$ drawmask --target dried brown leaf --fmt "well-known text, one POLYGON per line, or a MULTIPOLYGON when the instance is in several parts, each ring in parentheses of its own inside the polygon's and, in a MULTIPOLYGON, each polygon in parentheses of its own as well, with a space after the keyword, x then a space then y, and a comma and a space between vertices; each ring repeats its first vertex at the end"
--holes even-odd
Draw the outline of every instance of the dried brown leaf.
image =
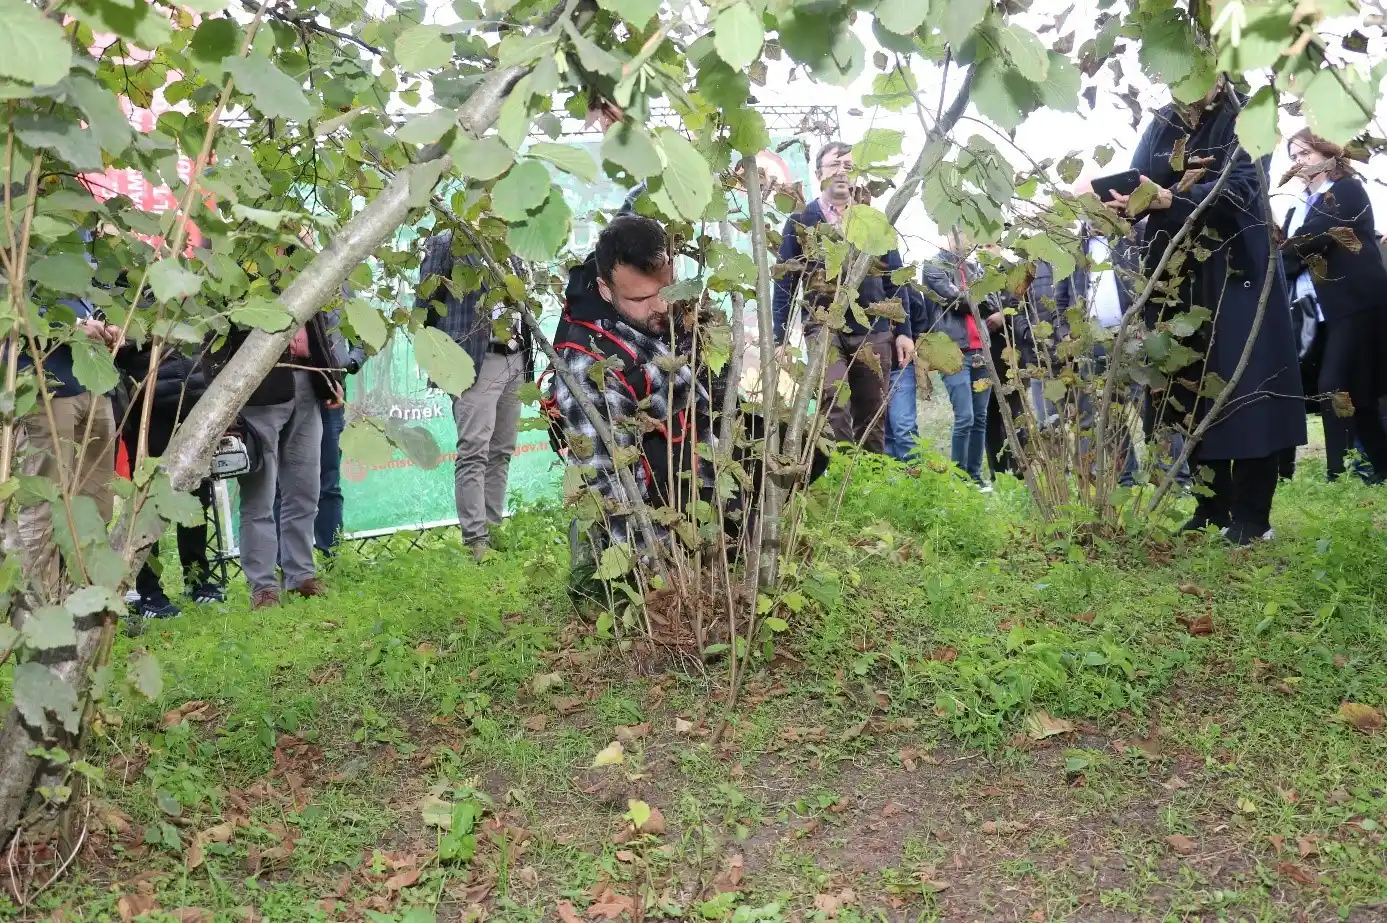
POLYGON ((1024 725, 1027 733, 1033 740, 1041 740, 1052 736, 1069 733, 1075 731, 1075 725, 1069 720, 1051 717, 1045 710, 1039 710, 1028 715, 1024 721, 1024 725))
POLYGON ((1006 835, 1014 835, 1030 830, 1030 826, 1027 822, 1008 820, 988 821, 983 823, 982 830, 985 834, 1006 835))
POLYGON ((422 870, 418 869, 411 869, 400 872, 388 879, 385 883, 386 888, 391 891, 397 891, 413 885, 418 881, 422 874, 422 870))
POLYGON ((192 700, 177 708, 170 710, 163 715, 160 722, 161 728, 169 728, 185 720, 200 722, 209 720, 213 715, 210 704, 202 700, 192 700))
POLYGON ((584 923, 583 919, 577 912, 571 902, 567 900, 560 900, 556 907, 561 923, 584 923))
POLYGON ((617 726, 615 730, 616 738, 624 744, 629 744, 637 740, 643 739, 649 735, 651 729, 651 725, 648 721, 644 723, 627 726, 617 726))
POLYGON ((523 726, 528 730, 535 732, 540 732, 544 731, 547 725, 547 716, 543 714, 537 714, 527 719, 523 722, 523 726))
POLYGON ((1338 718, 1353 727, 1365 733, 1374 734, 1383 730, 1384 726, 1384 716, 1377 708, 1361 703, 1345 702, 1339 707, 1338 718))
POLYGON ((183 907, 166 912, 178 923, 211 923, 214 917, 212 912, 203 908, 191 907, 183 907))
POLYGON ((158 909, 158 905, 152 895, 141 893, 134 893, 121 896, 116 904, 122 923, 129 923, 136 918, 158 909))
POLYGON ((1318 839, 1313 837, 1305 836, 1298 837, 1298 851, 1301 859, 1305 859, 1318 854, 1318 839))
POLYGON ((1284 861, 1277 864, 1276 868, 1278 873, 1295 881, 1303 886, 1313 886, 1317 884, 1316 877, 1299 865, 1288 861, 1284 861))
POLYGON ((1196 848, 1195 843, 1187 836, 1180 834, 1176 834, 1165 837, 1165 841, 1170 848, 1177 854, 1183 856, 1192 854, 1196 848))

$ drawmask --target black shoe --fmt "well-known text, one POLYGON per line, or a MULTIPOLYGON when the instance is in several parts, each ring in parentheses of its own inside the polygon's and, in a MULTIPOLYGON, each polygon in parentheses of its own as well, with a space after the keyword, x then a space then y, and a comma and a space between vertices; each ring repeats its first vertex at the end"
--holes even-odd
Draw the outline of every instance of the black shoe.
POLYGON ((1242 547, 1250 546, 1257 541, 1270 541, 1275 537, 1274 532, 1269 525, 1262 524, 1252 525, 1241 523, 1236 523, 1223 530, 1224 537, 1233 544, 1242 547))
POLYGON ((1212 526, 1219 529, 1224 529, 1228 527, 1229 523, 1221 518, 1212 516, 1197 509, 1194 516, 1181 527, 1180 532, 1201 532, 1212 526))
POLYGON ((226 600, 224 587, 209 581, 194 585, 189 585, 185 591, 186 596, 193 602, 199 604, 222 603, 226 600))
POLYGON ((138 609, 140 616, 146 619, 155 619, 172 618, 181 615, 181 610, 166 597, 161 595, 157 597, 150 596, 142 599, 138 609))

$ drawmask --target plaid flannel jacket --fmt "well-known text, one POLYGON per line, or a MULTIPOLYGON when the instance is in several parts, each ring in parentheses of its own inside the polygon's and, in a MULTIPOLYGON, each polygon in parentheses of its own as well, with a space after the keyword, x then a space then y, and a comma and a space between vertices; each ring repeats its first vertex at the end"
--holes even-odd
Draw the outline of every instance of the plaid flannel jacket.
MULTIPOLYGON (((601 348, 588 351, 579 344, 561 342, 554 345, 580 388, 611 427, 619 454, 633 453, 630 464, 642 501, 648 505, 657 500, 652 493, 652 465, 642 454, 645 436, 648 432, 668 432, 669 420, 709 419, 710 398, 688 362, 678 362, 668 343, 642 332, 620 320, 601 319, 591 322, 627 347, 635 358, 614 369, 608 362, 597 383, 601 348), (639 399, 632 383, 640 384, 646 397, 639 399)), ((602 497, 611 544, 630 542, 641 552, 649 551, 629 520, 633 505, 618 477, 618 463, 608 451, 562 376, 553 376, 553 395, 568 447, 568 465, 589 466, 585 481, 602 497)), ((711 486, 716 482, 709 452, 695 452, 701 483, 711 486)), ((654 527, 658 540, 667 544, 669 528, 657 521, 654 527)), ((698 432, 698 443, 712 443, 713 433, 698 432)), ((609 353, 621 357, 623 351, 618 347, 609 353)), ((596 346, 604 337, 594 334, 596 346)))

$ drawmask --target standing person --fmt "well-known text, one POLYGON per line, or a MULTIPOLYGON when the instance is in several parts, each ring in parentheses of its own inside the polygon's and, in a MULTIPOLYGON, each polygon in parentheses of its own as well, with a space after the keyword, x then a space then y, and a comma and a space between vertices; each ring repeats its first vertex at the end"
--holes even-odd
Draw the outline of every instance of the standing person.
MULTIPOLYGON (((825 367, 822 398, 832 432, 838 441, 860 443, 866 450, 880 454, 885 451, 885 412, 890 371, 913 360, 914 346, 908 320, 896 323, 884 317, 870 317, 864 326, 849 309, 843 330, 829 330, 830 345, 825 367), (847 379, 847 400, 840 398, 839 384, 847 379)), ((820 196, 786 221, 778 257, 779 263, 794 266, 777 281, 773 297, 774 331, 777 345, 784 345, 793 301, 803 278, 802 305, 806 343, 812 343, 822 325, 811 318, 814 311, 830 305, 836 292, 836 280, 825 279, 823 263, 805 255, 801 234, 824 223, 840 231, 844 214, 857 200, 858 194, 850 177, 852 166, 851 146, 837 140, 824 146, 816 157, 816 172, 821 188, 820 196)), ((857 304, 863 309, 898 296, 898 287, 889 274, 903 265, 898 252, 892 249, 859 286, 857 304)))
MULTIPOLYGON (((341 538, 344 518, 344 504, 341 486, 341 437, 345 427, 345 401, 320 404, 323 429, 321 446, 320 481, 318 509, 314 524, 314 547, 330 557, 341 538)), ((325 318, 334 365, 344 371, 345 375, 354 375, 359 372, 366 358, 365 348, 361 344, 351 345, 339 328, 342 308, 338 307, 326 312, 325 318)))
MULTIPOLYGON (((316 314, 294 334, 279 362, 250 395, 241 417, 254 430, 262 449, 262 467, 239 477, 241 563, 251 590, 251 607, 256 610, 280 604, 281 582, 276 572, 277 562, 283 569, 283 589, 307 597, 323 595, 327 589, 317 576, 313 543, 321 476, 322 422, 321 403, 341 404, 341 382, 329 342, 324 313, 316 314), (277 492, 281 499, 279 517, 274 506, 277 492)), ((216 376, 248 337, 248 331, 235 329, 220 349, 208 354, 210 380, 216 376)), ((272 283, 271 290, 278 294, 279 283, 272 283)))
MULTIPOLYGON (((1206 241, 1211 248, 1208 259, 1184 261, 1179 280, 1158 280, 1173 284, 1175 297, 1148 307, 1147 326, 1198 305, 1214 313, 1186 342, 1201 357, 1188 367, 1174 371, 1160 410, 1161 422, 1197 425, 1206 418, 1213 398, 1200 393, 1207 372, 1230 381, 1249 341, 1249 361, 1234 390, 1194 451, 1195 461, 1211 471, 1210 493, 1200 496, 1187 531, 1220 526, 1231 541, 1241 545, 1272 537, 1270 515, 1278 477, 1278 456, 1284 449, 1307 441, 1302 389, 1286 291, 1267 238, 1265 174, 1238 145, 1234 126, 1239 107, 1232 103, 1226 77, 1220 75, 1211 91, 1191 107, 1173 103, 1160 109, 1138 145, 1131 166, 1159 189, 1147 208, 1143 244, 1150 276, 1170 241, 1201 203, 1210 198, 1227 157, 1236 157, 1227 183, 1203 213, 1193 239, 1206 241), (1252 327, 1268 270, 1272 273, 1269 296, 1255 340, 1252 327), (1178 145, 1185 154, 1186 171, 1177 171, 1171 162, 1178 145)), ((1126 212, 1128 196, 1116 195, 1110 201, 1126 212)))
POLYGON ((942 377, 954 414, 951 450, 951 461, 985 491, 992 490, 982 477, 990 391, 986 361, 981 350, 990 347, 991 329, 1000 329, 1002 320, 993 301, 985 300, 979 307, 984 319, 986 333, 978 328, 972 313, 967 292, 970 280, 981 275, 980 267, 966 258, 967 246, 961 231, 954 229, 948 234, 949 248, 941 251, 936 264, 926 264, 922 271, 922 288, 936 298, 940 305, 932 327, 948 334, 962 352, 963 362, 959 371, 942 377))
MULTIPOLYGON (((48 345, 31 342, 21 344, 18 361, 19 370, 25 372, 36 368, 32 353, 39 352, 43 372, 48 379, 53 419, 39 406, 17 420, 16 454, 23 476, 48 478, 56 487, 64 474, 73 486, 72 499, 85 498, 93 502, 103 525, 108 525, 112 516, 114 495, 110 485, 114 475, 117 437, 110 395, 89 393, 78 380, 74 371, 73 349, 115 350, 119 345, 120 327, 106 323, 90 302, 80 297, 55 300, 76 316, 74 336, 87 339, 90 343, 48 345)), ((44 502, 18 508, 16 522, 24 569, 39 605, 59 604, 63 577, 60 552, 70 551, 55 541, 52 504, 44 502)))
MULTIPOLYGON (((183 353, 175 344, 165 342, 153 380, 154 391, 146 440, 148 455, 157 457, 163 455, 177 426, 185 419, 206 389, 206 380, 197 358, 183 353)), ((212 481, 204 477, 195 492, 204 513, 203 522, 193 526, 178 525, 176 529, 178 555, 183 573, 185 595, 195 603, 225 602, 225 589, 214 578, 208 555, 207 521, 212 505, 212 481)), ((137 456, 145 389, 150 383, 151 347, 126 348, 118 354, 117 363, 129 386, 130 401, 124 413, 123 435, 132 473, 142 461, 137 456)), ((143 618, 166 618, 178 616, 181 611, 168 597, 153 563, 159 561, 159 546, 156 541, 135 580, 135 590, 140 595, 136 610, 143 618)))
POLYGON ((1328 474, 1332 480, 1345 472, 1345 459, 1355 434, 1375 472, 1387 472, 1387 437, 1377 403, 1387 391, 1387 372, 1382 365, 1387 348, 1387 272, 1376 245, 1372 207, 1362 182, 1354 175, 1343 149, 1303 129, 1291 137, 1288 146, 1295 170, 1304 179, 1310 198, 1292 217, 1281 251, 1287 277, 1293 279, 1294 299, 1317 318, 1318 391, 1325 395, 1322 405, 1328 474), (1334 408, 1333 397, 1345 393, 1352 402, 1352 416, 1341 416, 1334 408), (1343 242, 1349 236, 1358 242, 1354 247, 1343 242))
MULTIPOLYGON (((455 463, 455 500, 462 537, 476 561, 480 561, 490 549, 490 528, 500 524, 504 514, 509 468, 515 450, 521 406, 518 391, 522 383, 533 380, 533 350, 529 333, 516 313, 498 306, 485 316, 478 311, 490 287, 483 281, 475 291, 456 292, 449 281, 456 261, 453 232, 447 230, 426 240, 419 280, 439 279, 430 295, 416 297, 416 307, 428 311, 426 322, 447 334, 471 356, 477 374, 472 385, 452 401, 457 431, 457 453, 455 463)), ((475 255, 462 256, 463 261, 477 266, 475 255)), ((513 259, 512 270, 520 272, 523 268, 513 259)))
MULTIPOLYGON (((915 450, 918 441, 917 404, 918 397, 916 369, 913 360, 904 363, 891 374, 890 393, 885 436, 885 454, 905 462, 915 450)), ((934 312, 931 304, 924 295, 909 286, 903 286, 899 289, 910 324, 912 335, 918 337, 929 330, 934 312)))

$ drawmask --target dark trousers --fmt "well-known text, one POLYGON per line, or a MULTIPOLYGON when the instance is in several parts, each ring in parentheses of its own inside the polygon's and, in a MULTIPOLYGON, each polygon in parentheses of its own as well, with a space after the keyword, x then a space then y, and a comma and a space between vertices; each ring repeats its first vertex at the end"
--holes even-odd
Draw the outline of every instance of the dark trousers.
POLYGON ((325 406, 320 409, 323 425, 321 448, 321 461, 319 503, 314 525, 314 543, 316 548, 328 553, 338 544, 343 530, 344 504, 341 486, 341 464, 342 456, 340 443, 345 424, 345 408, 341 406, 330 408, 325 406))
MULTIPOLYGON (((860 443, 866 450, 880 454, 885 452, 885 412, 890 374, 893 366, 893 335, 888 331, 875 331, 863 334, 855 334, 829 331, 830 340, 822 396, 823 405, 827 408, 828 422, 836 441, 860 443), (840 383, 846 381, 847 395, 839 395, 840 383)), ((806 339, 811 342, 817 333, 817 325, 806 328, 806 339)))
POLYGON ((1281 452, 1260 458, 1228 460, 1207 460, 1199 463, 1212 471, 1212 480, 1206 485, 1212 491, 1212 495, 1199 497, 1196 514, 1219 526, 1238 524, 1257 532, 1263 532, 1270 528, 1270 516, 1279 474, 1281 452))
MULTIPOLYGON (((207 520, 212 505, 212 481, 204 478, 194 493, 201 505, 204 515, 204 523, 194 526, 176 526, 176 539, 185 585, 194 586, 211 580, 211 569, 208 559, 207 520)), ((159 545, 157 541, 151 548, 145 563, 135 578, 135 589, 143 599, 156 598, 164 594, 159 573, 154 568, 159 559, 159 545)), ((162 455, 167 448, 175 425, 173 418, 156 408, 152 411, 147 437, 148 453, 154 456, 162 455)), ((123 436, 132 459, 132 471, 138 463, 134 456, 138 443, 140 407, 132 407, 123 436)))

